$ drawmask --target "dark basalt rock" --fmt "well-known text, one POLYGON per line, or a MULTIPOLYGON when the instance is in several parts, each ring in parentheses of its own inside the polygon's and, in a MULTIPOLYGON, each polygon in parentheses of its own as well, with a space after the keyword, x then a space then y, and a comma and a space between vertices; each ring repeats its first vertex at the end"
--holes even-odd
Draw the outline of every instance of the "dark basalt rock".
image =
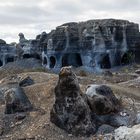
POLYGON ((103 73, 104 76, 112 77, 113 75, 113 73, 111 71, 107 70, 106 69, 103 73))
POLYGON ((108 86, 104 85, 90 85, 87 89, 86 94, 81 93, 81 92, 76 75, 73 73, 70 67, 65 67, 61 69, 59 76, 59 80, 55 88, 55 102, 51 111, 50 115, 50 119, 52 123, 53 123, 62 129, 66 130, 69 133, 77 136, 79 135, 88 136, 91 134, 99 134, 112 133, 112 131, 120 126, 131 126, 135 124, 137 119, 137 115, 135 111, 134 110, 130 110, 122 106, 119 101, 108 86))
POLYGON ((5 45, 6 43, 7 42, 1 39, 0 40, 0 45, 5 45))
POLYGON ((28 111, 32 109, 32 106, 30 102, 23 91, 20 87, 14 87, 16 88, 11 88, 7 90, 4 94, 5 108, 5 114, 13 114, 19 112, 23 112, 28 111))
POLYGON ((97 131, 96 130, 95 120, 91 120, 91 114, 90 109, 88 105, 84 100, 82 97, 81 92, 78 81, 76 76, 72 71, 70 67, 64 67, 66 68, 62 68, 59 75, 59 80, 56 87, 55 88, 55 103, 53 106, 53 110, 52 108, 50 116, 51 121, 59 127, 74 135, 88 135, 93 134, 97 131))
POLYGON ((116 112, 119 111, 120 107, 120 105, 119 101, 115 96, 112 91, 111 88, 105 85, 92 85, 88 86, 86 93, 88 97, 88 99, 89 105, 92 110, 93 111, 97 114, 104 115, 102 114, 107 114, 112 112, 116 112))
POLYGON ((24 87, 29 86, 34 84, 33 78, 32 80, 30 76, 28 76, 19 82, 19 86, 24 87))

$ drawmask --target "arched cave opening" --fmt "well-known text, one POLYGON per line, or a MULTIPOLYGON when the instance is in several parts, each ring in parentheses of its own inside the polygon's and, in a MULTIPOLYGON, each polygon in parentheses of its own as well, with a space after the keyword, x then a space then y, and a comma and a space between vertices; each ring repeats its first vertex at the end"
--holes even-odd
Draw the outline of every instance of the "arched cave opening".
POLYGON ((3 66, 3 63, 0 59, 0 67, 3 66))
POLYGON ((51 56, 50 59, 50 68, 54 68, 56 63, 56 60, 54 56, 51 56))
POLYGON ((66 66, 70 66, 79 67, 83 65, 82 62, 82 61, 81 57, 79 53, 67 53, 69 54, 65 54, 62 58, 62 67, 66 66))
POLYGON ((108 54, 104 56, 101 61, 100 65, 101 69, 110 69, 111 67, 110 59, 108 54))
POLYGON ((35 55, 30 55, 30 56, 39 60, 41 59, 39 54, 33 54, 35 55))
POLYGON ((23 57, 23 59, 27 59, 33 57, 29 54, 24 54, 23 57))
POLYGON ((47 58, 45 56, 43 60, 43 65, 47 65, 47 58))
POLYGON ((135 56, 133 52, 129 51, 125 53, 124 54, 121 59, 121 64, 123 65, 127 65, 134 62, 135 56))
POLYGON ((14 62, 14 57, 8 57, 7 59, 7 63, 12 62, 14 62))

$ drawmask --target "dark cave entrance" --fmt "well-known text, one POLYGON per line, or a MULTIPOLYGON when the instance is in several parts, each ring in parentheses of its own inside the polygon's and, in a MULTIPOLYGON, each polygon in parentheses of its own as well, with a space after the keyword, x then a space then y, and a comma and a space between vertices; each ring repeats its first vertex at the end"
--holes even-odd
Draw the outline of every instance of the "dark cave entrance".
POLYGON ((39 60, 41 59, 39 54, 33 54, 35 55, 30 55, 30 56, 39 60))
POLYGON ((24 54, 23 56, 23 60, 24 59, 34 58, 40 60, 41 59, 39 54, 24 54))
POLYGON ((54 56, 51 56, 50 59, 50 68, 54 68, 56 63, 56 60, 54 56))
POLYGON ((3 66, 3 63, 0 59, 0 67, 3 66))
POLYGON ((66 66, 70 66, 79 67, 83 65, 82 62, 82 61, 81 57, 79 53, 67 53, 69 54, 65 54, 62 58, 62 67, 66 66))
POLYGON ((14 62, 14 57, 8 57, 7 59, 7 63, 12 62, 14 62))
POLYGON ((110 59, 108 54, 104 56, 101 61, 100 65, 101 69, 110 69, 111 67, 110 59))
POLYGON ((131 51, 125 53, 124 54, 121 59, 121 65, 127 65, 134 62, 135 56, 135 54, 131 51))
POLYGON ((24 54, 23 57, 23 59, 27 59, 33 57, 29 54, 24 54))
POLYGON ((45 56, 43 60, 43 65, 47 65, 47 58, 45 56))

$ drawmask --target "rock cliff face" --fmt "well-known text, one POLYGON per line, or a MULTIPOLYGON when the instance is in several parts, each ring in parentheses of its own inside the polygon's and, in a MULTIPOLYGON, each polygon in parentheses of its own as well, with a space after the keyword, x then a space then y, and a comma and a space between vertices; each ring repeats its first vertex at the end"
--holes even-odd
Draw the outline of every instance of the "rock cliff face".
POLYGON ((47 35, 46 41, 45 48, 42 54, 43 59, 43 63, 49 68, 60 68, 63 66, 67 66, 71 65, 77 67, 82 66, 100 69, 106 69, 111 68, 115 66, 123 65, 131 63, 136 60, 139 60, 138 56, 140 47, 140 37, 139 28, 138 24, 123 20, 106 19, 104 20, 91 20, 86 22, 74 23, 67 23, 62 25, 58 27, 47 35))
POLYGON ((19 33, 19 43, 17 44, 15 43, 7 44, 4 40, 0 39, 0 67, 5 65, 6 63, 15 61, 20 59, 31 58, 35 58, 40 59, 41 57, 41 53, 42 49, 41 49, 43 45, 43 41, 46 39, 46 35, 47 35, 44 31, 42 34, 35 39, 33 40, 28 40, 25 38, 23 33, 19 33))
POLYGON ((3 40, 0 40, 0 67, 6 64, 6 63, 15 61, 17 57, 16 47, 14 45, 10 45, 6 44, 7 43, 3 40))
POLYGON ((116 66, 125 65, 135 62, 140 62, 140 35, 139 28, 138 24, 133 23, 125 20, 105 19, 103 20, 91 20, 84 22, 75 23, 75 22, 63 24, 64 25, 59 26, 54 30, 49 33, 44 32, 39 35, 37 35, 36 39, 28 40, 25 38, 23 33, 20 33, 19 36, 20 37, 18 45, 8 45, 4 40, 0 40, 0 47, 1 51, 0 56, 0 67, 8 62, 11 62, 17 60, 17 58, 27 58, 34 57, 39 59, 42 58, 42 64, 48 68, 53 69, 59 69, 65 66, 71 66, 78 67, 82 66, 86 68, 98 70, 104 69, 108 69, 112 68, 116 66))

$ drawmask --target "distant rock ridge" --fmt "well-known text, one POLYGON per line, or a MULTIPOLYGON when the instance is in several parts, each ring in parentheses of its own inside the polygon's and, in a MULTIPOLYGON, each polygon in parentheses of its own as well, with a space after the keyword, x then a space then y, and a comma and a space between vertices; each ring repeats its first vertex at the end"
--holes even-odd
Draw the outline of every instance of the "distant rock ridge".
POLYGON ((18 50, 13 46, 9 48, 10 45, 6 44, 6 42, 0 39, 0 49, 2 50, 0 54, 1 55, 0 66, 4 65, 8 62, 7 57, 3 56, 3 49, 9 57, 8 53, 12 55, 10 56, 14 56, 14 58, 8 60, 14 61, 18 58, 22 59, 23 58, 27 58, 34 57, 42 60, 42 64, 47 68, 52 69, 61 69, 61 67, 68 66, 81 67, 79 66, 85 67, 91 69, 95 69, 100 70, 113 68, 117 66, 127 65, 136 62, 140 63, 140 38, 139 25, 135 23, 126 20, 110 19, 99 19, 95 20, 90 20, 83 22, 72 22, 63 24, 57 27, 49 33, 44 32, 39 35, 37 35, 35 39, 26 40, 23 33, 20 33, 19 36, 20 37, 18 45, 17 44, 18 50), (17 52, 19 51, 18 55, 15 55, 15 52, 17 52))
POLYGON ((42 57, 43 59, 43 64, 48 68, 53 68, 55 69, 71 65, 77 67, 82 66, 91 68, 102 69, 108 69, 112 68, 116 66, 125 65, 135 62, 140 62, 139 56, 140 52, 140 38, 139 25, 135 23, 124 20, 106 19, 101 20, 88 20, 90 21, 75 23, 77 22, 66 23, 60 26, 56 27, 56 29, 47 34, 46 43, 42 57))

